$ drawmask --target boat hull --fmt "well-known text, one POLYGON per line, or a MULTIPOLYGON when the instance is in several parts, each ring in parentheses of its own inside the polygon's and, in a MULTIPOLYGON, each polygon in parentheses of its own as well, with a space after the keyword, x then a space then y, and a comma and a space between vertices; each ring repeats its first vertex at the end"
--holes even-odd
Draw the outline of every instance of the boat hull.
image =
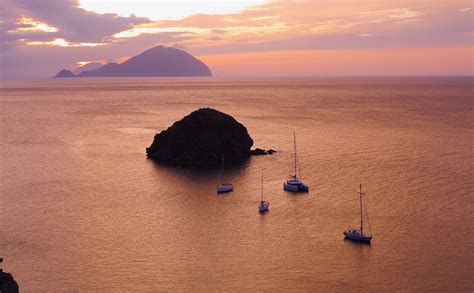
POLYGON ((222 185, 217 188, 217 193, 219 194, 232 192, 233 190, 233 185, 229 184, 225 184, 227 185, 222 185))
POLYGON ((228 190, 227 189, 225 190, 217 190, 217 193, 220 194, 229 193, 233 191, 232 189, 228 190))
POLYGON ((283 185, 283 189, 287 191, 294 192, 309 192, 309 187, 303 184, 299 185, 295 185, 284 183, 283 185))
POLYGON ((345 231, 343 234, 344 234, 346 239, 353 241, 354 241, 365 243, 369 243, 369 245, 372 238, 372 236, 363 235, 359 234, 356 234, 345 231))
POLYGON ((259 212, 262 213, 266 213, 269 209, 269 203, 267 202, 263 202, 265 203, 261 203, 259 206, 259 212))

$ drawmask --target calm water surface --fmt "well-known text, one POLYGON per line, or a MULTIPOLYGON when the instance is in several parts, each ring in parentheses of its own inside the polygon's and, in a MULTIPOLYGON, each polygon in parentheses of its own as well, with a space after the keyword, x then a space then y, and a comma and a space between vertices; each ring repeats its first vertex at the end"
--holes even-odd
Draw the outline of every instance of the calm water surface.
POLYGON ((474 287, 473 170, 473 78, 398 78, 200 79, 122 79, 39 80, 3 82, 0 88, 0 232, 0 255, 5 258, 4 269, 13 273, 23 292, 212 291, 408 291, 473 291, 474 287), (229 171, 227 180, 234 184, 236 191, 226 196, 215 195, 218 174, 193 172, 156 165, 145 157, 145 148, 152 142, 154 134, 195 109, 208 106, 216 108, 233 116, 247 127, 256 147, 273 148, 279 152, 272 156, 255 157, 243 166, 229 171), (358 223, 358 184, 363 183, 374 240, 371 247, 344 241, 342 233, 347 227, 358 223), (312 187, 309 194, 295 196, 282 191, 282 183, 292 171, 293 130, 297 133, 302 177, 312 187), (261 168, 264 168, 264 193, 270 204, 270 212, 263 216, 258 213, 261 168))

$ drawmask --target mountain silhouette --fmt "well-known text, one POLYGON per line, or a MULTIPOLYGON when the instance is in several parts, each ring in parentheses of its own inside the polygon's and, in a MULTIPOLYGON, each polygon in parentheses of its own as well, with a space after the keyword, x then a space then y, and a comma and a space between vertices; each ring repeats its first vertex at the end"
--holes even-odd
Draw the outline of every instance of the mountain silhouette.
POLYGON ((77 76, 81 77, 180 77, 203 76, 212 76, 210 69, 202 62, 191 55, 181 50, 175 48, 158 46, 145 51, 140 54, 129 59, 121 64, 113 63, 109 63, 95 70, 84 71, 77 76))
POLYGON ((62 69, 61 71, 56 74, 55 78, 68 78, 75 77, 75 76, 70 70, 62 69))

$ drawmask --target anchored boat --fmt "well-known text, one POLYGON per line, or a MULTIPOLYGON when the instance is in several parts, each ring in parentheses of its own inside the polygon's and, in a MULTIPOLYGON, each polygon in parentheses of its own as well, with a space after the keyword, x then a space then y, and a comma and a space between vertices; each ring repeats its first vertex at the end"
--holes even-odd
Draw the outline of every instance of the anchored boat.
POLYGON ((268 201, 264 201, 263 194, 263 168, 262 170, 262 174, 261 179, 262 177, 261 192, 261 200, 259 206, 259 211, 260 213, 264 213, 268 211, 269 207, 269 203, 268 201))
POLYGON ((363 228, 363 197, 364 193, 362 193, 361 188, 361 183, 360 185, 359 193, 360 205, 360 230, 349 228, 348 230, 344 231, 345 238, 351 240, 370 244, 372 237, 370 229, 370 224, 368 218, 368 213, 367 216, 367 220, 369 228, 369 233, 365 235, 363 228))
POLYGON ((230 183, 224 183, 223 177, 224 169, 224 155, 222 155, 222 159, 221 168, 219 174, 219 180, 220 184, 217 188, 217 193, 219 194, 231 192, 233 191, 233 185, 230 183))
POLYGON ((299 166, 299 162, 297 157, 296 140, 296 135, 294 132, 294 175, 291 175, 290 178, 283 185, 284 190, 292 192, 307 192, 309 191, 309 187, 303 183, 302 178, 301 180, 301 175, 300 173, 298 177, 299 166))

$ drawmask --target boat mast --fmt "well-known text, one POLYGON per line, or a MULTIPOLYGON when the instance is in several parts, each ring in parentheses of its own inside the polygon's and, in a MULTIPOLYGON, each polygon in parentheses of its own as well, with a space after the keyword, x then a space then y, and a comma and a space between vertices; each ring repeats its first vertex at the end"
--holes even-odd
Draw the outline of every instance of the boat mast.
POLYGON ((360 230, 362 235, 363 235, 363 217, 362 202, 362 198, 361 183, 360 185, 360 218, 361 216, 360 220, 361 224, 360 230))
POLYGON ((294 175, 296 180, 297 178, 297 160, 296 143, 296 135, 294 131, 294 170, 295 168, 294 175))
POLYGON ((262 169, 261 184, 261 200, 263 203, 263 167, 262 169))

